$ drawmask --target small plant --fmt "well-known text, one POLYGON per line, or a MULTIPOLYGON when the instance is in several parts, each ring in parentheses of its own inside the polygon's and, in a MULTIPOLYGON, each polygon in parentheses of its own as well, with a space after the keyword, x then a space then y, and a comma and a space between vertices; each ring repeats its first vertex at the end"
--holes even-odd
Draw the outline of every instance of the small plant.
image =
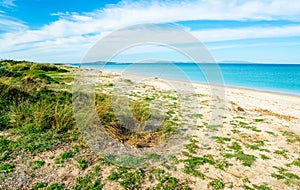
POLYGON ((68 152, 63 153, 60 157, 55 159, 55 163, 58 164, 62 164, 67 160, 72 157, 73 157, 73 152, 72 151, 68 151, 68 152))
POLYGON ((119 179, 119 174, 115 171, 114 171, 106 178, 110 181, 114 181, 118 179, 119 179))
POLYGON ((222 162, 218 162, 215 167, 219 169, 224 170, 230 166, 234 165, 230 163, 225 161, 220 161, 222 162))
POLYGON ((241 151, 239 151, 233 154, 227 153, 223 155, 226 158, 231 158, 235 157, 237 161, 238 160, 241 161, 244 166, 246 166, 250 167, 252 164, 256 159, 257 158, 253 155, 246 154, 241 151))
POLYGON ((32 163, 32 168, 35 169, 41 168, 45 163, 45 161, 41 160, 37 160, 32 163))
POLYGON ((218 190, 223 189, 225 188, 225 184, 221 181, 217 179, 215 179, 209 183, 212 187, 214 190, 218 190))
POLYGON ((197 170, 197 166, 207 164, 214 165, 215 163, 216 162, 208 158, 204 157, 192 157, 190 158, 182 161, 186 162, 185 163, 183 171, 185 173, 190 174, 196 177, 203 179, 205 178, 204 174, 197 170))
POLYGON ((288 137, 287 140, 288 143, 291 143, 300 142, 300 135, 297 134, 291 131, 284 131, 282 134, 287 137, 288 137))
POLYGON ((78 161, 77 159, 78 166, 77 164, 78 168, 83 169, 84 169, 88 166, 88 162, 84 159, 79 159, 78 161))
POLYGON ((161 156, 155 153, 151 153, 149 152, 147 153, 146 154, 146 159, 154 160, 158 160, 162 157, 161 156))
POLYGON ((248 145, 247 147, 253 150, 259 150, 259 147, 256 145, 248 145))
POLYGON ((161 169, 152 169, 148 172, 150 173, 149 180, 153 182, 154 178, 158 181, 158 184, 154 187, 150 189, 159 190, 163 189, 168 190, 178 189, 187 190, 192 190, 186 184, 181 182, 176 178, 171 176, 163 170, 161 169))
POLYGON ((273 136, 276 136, 274 132, 270 131, 267 131, 265 132, 273 136))
POLYGON ((265 120, 266 119, 259 118, 257 118, 252 121, 257 122, 261 122, 265 120))
POLYGON ((282 175, 274 173, 271 174, 272 177, 280 180, 280 179, 284 179, 285 177, 282 175))
POLYGON ((12 150, 11 151, 11 146, 12 142, 8 140, 1 136, 0 137, 0 162, 8 159, 10 154, 11 154, 12 150))
POLYGON ((121 178, 120 183, 121 186, 126 189, 141 189, 140 185, 141 185, 144 180, 145 174, 143 172, 135 171, 134 172, 124 173, 121 178))
POLYGON ((236 142, 233 142, 231 146, 229 146, 227 147, 235 151, 240 151, 241 150, 241 146, 236 142))
POLYGON ((151 114, 151 112, 148 104, 143 102, 133 101, 131 102, 130 103, 130 108, 133 115, 135 119, 135 127, 134 131, 139 132, 144 132, 145 124, 146 124, 145 122, 150 118, 151 114))
POLYGON ((178 164, 179 162, 179 161, 175 155, 169 155, 169 160, 173 162, 174 164, 178 164))
POLYGON ((50 185, 47 189, 48 190, 64 190, 65 189, 64 186, 57 183, 54 183, 50 185))
POLYGON ((0 164, 0 173, 11 173, 15 167, 15 165, 13 164, 0 164))
POLYGON ((175 114, 175 112, 171 110, 167 111, 168 116, 169 115, 171 115, 175 114))
POLYGON ((186 149, 192 154, 196 154, 197 153, 196 150, 200 148, 199 147, 194 140, 193 142, 192 140, 192 143, 185 145, 186 149))
POLYGON ((205 175, 201 172, 192 166, 186 165, 185 164, 183 171, 184 173, 189 174, 193 176, 197 177, 203 180, 205 179, 205 175))
POLYGON ((33 190, 37 190, 38 189, 47 187, 47 183, 45 182, 39 182, 37 183, 33 186, 33 190))
POLYGON ((271 159, 269 157, 263 154, 260 155, 263 160, 271 159))
POLYGON ((231 140, 231 139, 226 137, 222 137, 214 136, 213 139, 215 139, 216 142, 222 144, 226 142, 232 141, 231 140))
POLYGON ((299 158, 295 160, 290 164, 300 167, 300 158, 299 158))
POLYGON ((76 182, 75 186, 70 189, 75 190, 91 190, 89 189, 96 190, 100 190, 102 189, 104 185, 101 183, 101 179, 100 168, 97 166, 96 165, 93 169, 93 171, 82 177, 80 177, 76 178, 76 182))
POLYGON ((274 154, 277 154, 282 156, 286 158, 287 158, 286 152, 289 152, 286 150, 278 150, 274 151, 274 154))
POLYGON ((254 187, 258 190, 271 190, 271 188, 270 188, 266 185, 265 184, 263 185, 258 186, 254 185, 254 187))
POLYGON ((125 168, 119 168, 117 171, 113 171, 108 177, 107 179, 111 181, 119 181, 120 184, 123 188, 128 189, 140 189, 140 186, 144 180, 145 176, 144 172, 141 172, 137 170, 132 172, 130 172, 125 168))
POLYGON ((272 173, 271 175, 272 177, 277 179, 280 180, 284 180, 284 182, 286 185, 295 184, 299 184, 300 177, 297 175, 293 173, 286 171, 288 170, 280 167, 272 166, 278 170, 278 173, 272 173))

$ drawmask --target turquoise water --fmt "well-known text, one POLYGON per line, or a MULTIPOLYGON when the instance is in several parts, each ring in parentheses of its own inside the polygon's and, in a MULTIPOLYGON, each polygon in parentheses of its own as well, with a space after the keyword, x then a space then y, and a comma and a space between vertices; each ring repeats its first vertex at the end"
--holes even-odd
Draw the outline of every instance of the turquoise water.
POLYGON ((296 95, 300 96, 300 64, 239 64, 235 63, 217 64, 201 64, 197 65, 192 63, 176 63, 172 64, 162 63, 154 63, 124 64, 108 63, 106 64, 83 64, 80 66, 88 68, 99 69, 122 72, 126 72, 157 77, 169 79, 184 80, 189 80, 194 82, 223 84, 227 86, 241 87, 245 88, 269 91, 296 95), (218 77, 220 72, 222 77, 218 77))

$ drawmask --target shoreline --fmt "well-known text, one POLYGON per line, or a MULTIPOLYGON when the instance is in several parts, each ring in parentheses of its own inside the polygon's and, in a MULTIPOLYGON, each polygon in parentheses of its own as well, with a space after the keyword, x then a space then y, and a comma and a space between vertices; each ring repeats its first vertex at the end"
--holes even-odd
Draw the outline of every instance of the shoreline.
MULTIPOLYGON (((296 97, 300 97, 300 93, 295 92, 291 91, 293 92, 288 91, 288 92, 275 89, 267 89, 256 87, 239 86, 231 85, 223 84, 225 85, 213 85, 216 86, 223 86, 226 88, 235 88, 240 89, 251 90, 256 91, 269 93, 274 94, 284 95, 296 97)), ((157 77, 165 80, 180 81, 192 83, 194 83, 208 85, 209 85, 207 82, 203 81, 194 81, 190 80, 188 81, 184 79, 178 79, 159 77, 159 76, 157 77)), ((125 73, 121 71, 106 70, 94 68, 85 67, 81 67, 83 68, 97 70, 102 71, 106 71, 120 73, 125 73)), ((130 73, 130 72, 126 74, 130 74, 144 76, 151 77, 155 78, 156 76, 151 75, 147 75, 136 73, 130 73)), ((71 64, 67 66, 76 67, 78 66, 71 65, 71 64)))
MULTIPOLYGON (((144 77, 156 79, 162 79, 162 80, 178 82, 183 83, 189 83, 195 85, 204 85, 208 87, 213 86, 220 87, 224 87, 224 89, 230 89, 243 90, 256 92, 261 93, 265 93, 270 94, 283 96, 300 98, 300 93, 299 95, 290 93, 287 93, 275 91, 270 91, 262 89, 252 88, 236 86, 226 85, 217 85, 215 84, 211 85, 207 83, 203 82, 195 81, 188 81, 177 79, 162 78, 158 77, 145 75, 133 73, 126 73, 126 75, 133 75, 139 77, 144 77)), ((110 70, 100 70, 92 68, 87 68, 90 69, 105 72, 110 72, 116 74, 123 75, 123 72, 114 71, 110 70)))

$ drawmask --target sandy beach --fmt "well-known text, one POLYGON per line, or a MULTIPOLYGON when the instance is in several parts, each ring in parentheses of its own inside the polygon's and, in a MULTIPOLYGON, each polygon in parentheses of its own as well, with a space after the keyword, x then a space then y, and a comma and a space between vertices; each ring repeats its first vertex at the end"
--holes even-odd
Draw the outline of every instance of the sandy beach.
MULTIPOLYGON (((217 178, 223 181, 227 184, 232 184, 233 189, 239 189, 243 186, 250 186, 250 184, 267 184, 273 189, 295 189, 299 188, 299 179, 300 173, 299 166, 294 166, 295 160, 299 160, 300 152, 300 97, 289 95, 237 88, 229 87, 225 87, 225 112, 223 116, 223 125, 217 133, 215 138, 219 139, 212 143, 209 150, 201 150, 201 140, 206 129, 201 127, 193 138, 198 140, 199 152, 194 156, 200 156, 207 155, 215 160, 226 163, 230 166, 224 170, 216 170, 214 166, 206 164, 197 168, 201 171, 206 171, 205 175, 213 178, 217 178), (237 154, 240 153, 253 156, 254 160, 252 164, 248 165, 237 154), (289 177, 285 177, 285 174, 294 174, 289 177)), ((162 79, 145 77, 145 76, 127 74, 121 76, 144 85, 143 87, 149 97, 149 88, 153 94, 156 91, 171 91, 172 89, 169 84, 181 83, 182 86, 191 85, 190 83, 179 81, 166 81, 162 79)), ((192 83, 195 93, 199 99, 199 104, 203 106, 201 110, 202 117, 199 125, 209 121, 210 114, 211 94, 210 86, 196 83, 192 83)), ((190 179, 194 182, 193 189, 205 189, 206 185, 208 181, 182 174, 172 170, 172 174, 184 179, 190 179)), ((114 83, 114 81, 120 73, 107 71, 103 71, 99 80, 103 83, 114 83)), ((186 123, 195 125, 195 123, 191 122, 194 118, 190 117, 186 123)), ((177 167, 183 169, 180 163, 177 167)), ((189 110, 190 106, 185 109, 189 110)))

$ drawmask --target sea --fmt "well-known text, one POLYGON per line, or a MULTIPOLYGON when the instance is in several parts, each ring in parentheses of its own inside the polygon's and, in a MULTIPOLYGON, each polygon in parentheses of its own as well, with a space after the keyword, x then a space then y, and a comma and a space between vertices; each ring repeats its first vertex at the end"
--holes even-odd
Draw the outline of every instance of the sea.
POLYGON ((300 64, 271 64, 249 63, 222 63, 218 64, 214 63, 203 63, 199 64, 191 63, 119 63, 110 62, 112 63, 93 63, 71 64, 71 66, 79 66, 85 68, 114 71, 118 72, 144 75, 146 76, 166 79, 181 80, 202 83, 222 85, 226 86, 243 88, 266 91, 291 95, 300 96, 300 64))

